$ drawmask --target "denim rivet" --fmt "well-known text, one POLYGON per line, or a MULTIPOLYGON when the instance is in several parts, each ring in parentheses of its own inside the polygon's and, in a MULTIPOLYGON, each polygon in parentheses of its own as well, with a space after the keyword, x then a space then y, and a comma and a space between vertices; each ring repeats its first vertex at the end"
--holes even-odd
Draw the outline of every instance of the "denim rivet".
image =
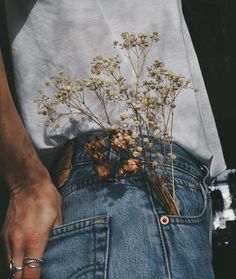
POLYGON ((162 225, 166 225, 169 224, 169 220, 168 216, 162 216, 160 219, 160 221, 162 225))

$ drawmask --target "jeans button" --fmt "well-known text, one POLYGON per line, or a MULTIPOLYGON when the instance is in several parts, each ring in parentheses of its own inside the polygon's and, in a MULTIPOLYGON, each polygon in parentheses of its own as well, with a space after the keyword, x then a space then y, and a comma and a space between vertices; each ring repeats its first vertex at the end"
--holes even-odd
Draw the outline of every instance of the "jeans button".
POLYGON ((162 216, 160 219, 161 224, 164 225, 168 225, 169 224, 169 220, 168 216, 162 216))

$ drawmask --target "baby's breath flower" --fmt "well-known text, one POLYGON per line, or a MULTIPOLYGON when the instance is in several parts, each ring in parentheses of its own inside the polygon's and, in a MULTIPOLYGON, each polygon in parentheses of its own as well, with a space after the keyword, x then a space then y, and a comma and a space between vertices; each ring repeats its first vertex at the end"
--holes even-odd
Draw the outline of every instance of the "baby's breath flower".
POLYGON ((121 113, 120 116, 121 119, 124 120, 128 118, 128 114, 126 113, 121 113))
POLYGON ((149 119, 148 124, 152 127, 156 126, 155 125, 154 121, 150 121, 149 119))
POLYGON ((144 123, 148 125, 149 123, 149 121, 147 117, 143 117, 143 119, 144 123))
POLYGON ((116 46, 120 43, 118 41, 114 41, 113 44, 115 46, 116 46))
POLYGON ((163 155, 159 152, 157 152, 156 155, 157 158, 161 158, 162 156, 163 155))
POLYGON ((140 157, 140 152, 136 151, 135 150, 132 154, 136 159, 139 155, 140 157))
POLYGON ((176 159, 176 155, 174 154, 168 153, 167 155, 169 156, 171 160, 175 160, 176 159))
POLYGON ((135 139, 139 137, 139 135, 135 132, 133 132, 131 136, 134 140, 135 139))
POLYGON ((44 93, 43 92, 43 88, 42 90, 41 88, 36 91, 40 94, 44 93))
POLYGON ((56 123, 52 126, 56 129, 60 128, 59 127, 59 124, 57 123, 56 123))
POLYGON ((76 88, 76 90, 80 91, 84 91, 82 90, 84 89, 82 85, 77 85, 76 88))
POLYGON ((48 121, 44 121, 44 124, 47 128, 49 126, 49 122, 48 121))
POLYGON ((145 143, 145 147, 149 149, 153 147, 153 143, 148 142, 150 143, 145 143))
POLYGON ((159 39, 158 32, 153 32, 151 36, 150 37, 153 41, 157 42, 159 39))
POLYGON ((139 152, 143 152, 141 151, 143 150, 141 146, 139 146, 135 149, 139 152))
POLYGON ((123 129, 124 127, 124 129, 127 128, 128 128, 129 124, 127 122, 123 121, 121 125, 123 129))
POLYGON ((156 167, 160 164, 157 163, 159 162, 155 160, 151 162, 152 167, 156 167))
POLYGON ((118 131, 118 127, 116 125, 112 125, 111 129, 115 131, 118 131))
MULTIPOLYGON (((129 142, 130 147, 131 146, 135 146, 136 142, 135 139, 131 139, 129 142)), ((132 151, 131 147, 130 150, 131 151, 132 151)))
POLYGON ((136 104, 133 106, 137 109, 141 109, 142 108, 142 104, 140 103, 136 104))

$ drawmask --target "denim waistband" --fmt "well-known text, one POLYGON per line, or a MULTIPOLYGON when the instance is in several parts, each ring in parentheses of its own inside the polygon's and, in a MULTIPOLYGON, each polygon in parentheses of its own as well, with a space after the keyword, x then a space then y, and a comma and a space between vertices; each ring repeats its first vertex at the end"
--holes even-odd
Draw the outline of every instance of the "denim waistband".
MULTIPOLYGON (((207 176, 208 170, 206 166, 190 154, 177 144, 173 142, 172 151, 176 158, 174 160, 174 168, 181 170, 188 173, 196 178, 202 179, 207 176)), ((92 161, 88 153, 84 150, 86 142, 91 138, 93 138, 97 136, 100 137, 104 134, 100 131, 92 131, 90 132, 82 133, 74 139, 74 152, 72 160, 72 165, 74 166, 88 163, 89 165, 92 161)), ((124 153, 119 153, 115 152, 107 143, 104 150, 105 158, 106 162, 121 160, 125 160, 129 157, 124 153)), ((152 152, 155 157, 156 152, 157 153, 163 154, 165 148, 167 155, 170 151, 170 145, 166 142, 160 142, 155 144, 152 148, 152 152)), ((170 166, 170 161, 166 155, 166 163, 167 167, 170 166)), ((108 143, 109 139, 107 135, 102 138, 108 143)))

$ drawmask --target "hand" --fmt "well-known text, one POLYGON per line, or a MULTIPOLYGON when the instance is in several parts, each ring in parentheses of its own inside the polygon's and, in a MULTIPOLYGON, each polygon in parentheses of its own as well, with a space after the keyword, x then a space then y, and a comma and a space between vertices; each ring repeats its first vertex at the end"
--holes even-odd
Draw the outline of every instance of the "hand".
POLYGON ((10 200, 6 216, 5 222, 2 229, 1 237, 5 247, 8 264, 10 263, 11 259, 14 259, 15 265, 23 267, 23 272, 15 272, 15 279, 40 279, 40 268, 31 268, 27 266, 23 266, 23 261, 25 256, 29 256, 39 258, 43 258, 44 253, 48 240, 51 229, 59 226, 62 224, 61 203, 61 197, 54 185, 50 182, 46 182, 36 185, 30 187, 18 189, 14 189, 10 196, 10 200))

